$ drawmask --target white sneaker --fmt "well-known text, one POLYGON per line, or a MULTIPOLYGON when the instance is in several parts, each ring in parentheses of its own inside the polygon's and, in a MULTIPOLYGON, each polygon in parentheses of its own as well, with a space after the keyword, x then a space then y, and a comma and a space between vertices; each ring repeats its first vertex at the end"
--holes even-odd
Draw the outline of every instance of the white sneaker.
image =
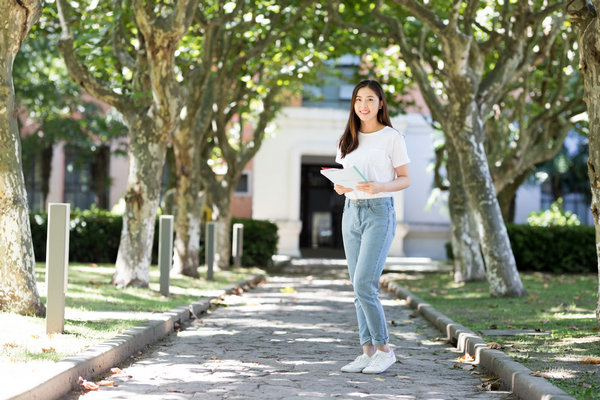
POLYGON ((364 368, 368 366, 369 365, 371 361, 371 357, 363 353, 362 355, 356 357, 356 359, 350 363, 342 367, 341 370, 343 372, 362 372, 364 368))
POLYGON ((383 372, 393 365, 397 361, 394 353, 392 349, 389 350, 391 351, 387 353, 378 349, 375 354, 371 357, 371 361, 362 371, 362 373, 371 374, 378 374, 383 372))

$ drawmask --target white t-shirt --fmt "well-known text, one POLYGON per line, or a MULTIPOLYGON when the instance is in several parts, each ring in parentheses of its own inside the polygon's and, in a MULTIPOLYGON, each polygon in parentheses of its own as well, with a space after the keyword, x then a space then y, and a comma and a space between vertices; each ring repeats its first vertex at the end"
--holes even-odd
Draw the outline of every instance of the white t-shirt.
MULTIPOLYGON (((391 127, 387 126, 378 131, 366 134, 359 132, 359 144, 357 148, 342 159, 340 149, 337 150, 336 162, 341 164, 345 169, 356 166, 368 180, 383 183, 390 182, 397 178, 395 168, 406 164, 410 162, 403 134, 391 127)), ((388 197, 392 196, 392 192, 383 192, 375 194, 370 194, 358 190, 354 190, 345 194, 347 198, 355 200, 388 197)))

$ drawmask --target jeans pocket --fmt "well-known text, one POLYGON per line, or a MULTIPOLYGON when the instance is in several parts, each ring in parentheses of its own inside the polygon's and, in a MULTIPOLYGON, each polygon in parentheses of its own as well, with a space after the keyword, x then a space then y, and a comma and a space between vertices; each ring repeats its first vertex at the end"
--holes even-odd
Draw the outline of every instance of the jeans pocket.
POLYGON ((374 216, 381 217, 386 217, 390 214, 393 209, 387 204, 383 204, 379 205, 374 205, 369 207, 369 213, 374 216))

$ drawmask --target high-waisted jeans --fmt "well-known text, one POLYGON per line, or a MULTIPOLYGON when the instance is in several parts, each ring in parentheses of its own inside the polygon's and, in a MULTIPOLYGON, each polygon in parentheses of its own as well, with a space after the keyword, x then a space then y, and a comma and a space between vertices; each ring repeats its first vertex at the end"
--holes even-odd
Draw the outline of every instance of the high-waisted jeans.
POLYGON ((396 219, 392 197, 361 200, 354 200, 346 199, 342 221, 342 230, 344 247, 347 260, 350 279, 354 288, 356 313, 358 321, 360 341, 360 345, 384 345, 388 343, 389 337, 386 321, 382 305, 378 297, 379 281, 396 229, 396 219))

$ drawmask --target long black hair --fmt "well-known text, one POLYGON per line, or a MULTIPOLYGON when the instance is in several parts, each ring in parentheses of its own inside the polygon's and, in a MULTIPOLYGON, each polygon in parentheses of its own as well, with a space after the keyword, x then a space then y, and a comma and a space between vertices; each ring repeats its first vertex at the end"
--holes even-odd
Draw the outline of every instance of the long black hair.
POLYGON ((359 144, 358 133, 360 127, 361 121, 355 111, 355 105, 357 93, 362 87, 368 87, 376 93, 381 103, 381 106, 378 111, 377 116, 378 122, 386 126, 392 127, 389 115, 384 91, 380 84, 376 81, 367 79, 358 83, 353 90, 349 118, 344 131, 339 141, 339 148, 341 152, 341 158, 343 158, 357 148, 359 144))

